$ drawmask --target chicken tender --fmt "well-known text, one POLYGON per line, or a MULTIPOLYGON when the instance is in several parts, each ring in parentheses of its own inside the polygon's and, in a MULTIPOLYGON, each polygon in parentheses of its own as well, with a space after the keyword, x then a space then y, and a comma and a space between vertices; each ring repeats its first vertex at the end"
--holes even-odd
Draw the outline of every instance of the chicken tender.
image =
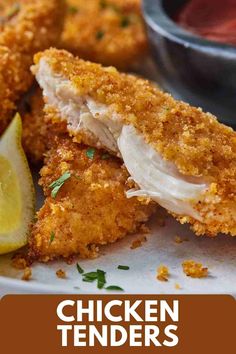
POLYGON ((128 173, 119 159, 111 156, 105 152, 73 143, 71 138, 62 135, 56 137, 53 145, 46 155, 45 165, 42 169, 40 184, 43 188, 46 198, 45 204, 38 213, 38 219, 33 228, 29 243, 29 257, 32 261, 37 260, 45 262, 60 257, 67 258, 78 253, 82 257, 92 258, 97 256, 100 245, 114 242, 128 234, 138 231, 142 223, 146 222, 155 209, 155 205, 150 200, 137 198, 127 199, 125 192, 128 188, 126 184, 128 173), (61 188, 57 189, 60 184, 61 188))
POLYGON ((176 101, 168 94, 162 92, 145 80, 126 74, 121 74, 114 68, 104 68, 100 65, 81 60, 64 51, 52 49, 39 54, 35 58, 34 72, 43 92, 49 111, 56 110, 68 126, 68 130, 77 140, 100 148, 102 147, 123 158, 127 170, 140 189, 130 189, 127 196, 149 196, 174 215, 182 223, 190 222, 197 235, 206 234, 213 236, 220 232, 236 236, 236 133, 230 128, 220 124, 214 116, 180 101, 176 101))
POLYGON ((69 51, 91 61, 102 63, 106 65, 113 65, 122 69, 126 69, 132 67, 141 60, 147 51, 147 41, 146 34, 141 12, 141 0, 91 0, 87 1, 81 0, 67 0, 68 6, 68 11, 65 23, 65 28, 62 37, 61 48, 69 51))
POLYGON ((64 0, 32 0, 6 1, 0 0, 0 94, 1 98, 0 107, 0 132, 2 132, 11 117, 16 107, 16 103, 19 99, 22 93, 26 92, 32 84, 33 77, 30 71, 30 67, 33 61, 33 55, 37 52, 56 44, 60 37, 63 23, 64 5, 64 0))

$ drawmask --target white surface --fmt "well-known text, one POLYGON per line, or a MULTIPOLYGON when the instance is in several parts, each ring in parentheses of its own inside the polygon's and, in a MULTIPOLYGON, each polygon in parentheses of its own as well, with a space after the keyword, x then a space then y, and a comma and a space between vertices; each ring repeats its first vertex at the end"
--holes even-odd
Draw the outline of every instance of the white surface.
MULTIPOLYGON (((118 285, 124 288, 126 293, 139 293, 162 294, 175 293, 179 294, 214 293, 220 293, 236 295, 236 239, 225 236, 219 236, 215 239, 203 238, 198 238, 192 234, 187 226, 182 226, 169 216, 164 227, 159 227, 154 219, 151 224, 152 234, 147 236, 147 242, 141 247, 133 250, 129 249, 132 242, 138 236, 130 236, 115 244, 102 248, 100 257, 94 260, 79 260, 79 264, 87 271, 101 269, 107 272, 107 285, 118 285), (209 277, 202 279, 192 279, 183 274, 181 263, 187 259, 193 259, 202 263, 210 269, 209 277), (171 274, 169 282, 161 282, 156 279, 156 269, 161 263, 168 266, 171 274), (189 241, 178 244, 174 242, 174 236, 189 237, 189 241), (126 271, 116 269, 119 264, 130 266, 130 270, 126 271), (181 286, 180 290, 175 290, 175 282, 181 286)), ((54 262, 49 265, 37 264, 32 267, 33 273, 33 279, 28 282, 21 281, 22 272, 10 267, 10 256, 1 256, 0 261, 0 296, 9 293, 108 293, 104 290, 97 290, 96 284, 82 282, 82 277, 76 269, 76 263, 69 265, 63 262, 54 262), (58 279, 55 273, 60 267, 67 272, 67 279, 58 279)))

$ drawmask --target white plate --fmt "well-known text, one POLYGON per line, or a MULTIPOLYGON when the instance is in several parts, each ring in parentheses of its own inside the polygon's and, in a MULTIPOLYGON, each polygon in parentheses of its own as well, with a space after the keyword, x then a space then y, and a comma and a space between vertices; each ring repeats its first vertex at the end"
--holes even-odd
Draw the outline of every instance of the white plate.
MULTIPOLYGON (((133 250, 129 249, 132 242, 137 236, 129 236, 115 244, 102 248, 100 257, 94 260, 79 260, 79 264, 87 271, 101 269, 107 272, 107 285, 120 285, 128 293, 164 294, 171 293, 184 294, 211 293, 219 293, 236 295, 236 239, 221 235, 214 239, 204 237, 198 238, 185 226, 179 225, 173 218, 169 217, 164 227, 160 227, 154 219, 151 223, 152 234, 147 235, 147 242, 141 247, 133 250), (183 273, 181 264, 186 258, 201 262, 205 266, 209 267, 209 277, 202 279, 193 279, 188 277, 183 273), (171 275, 168 282, 161 282, 156 279, 156 269, 161 264, 168 265, 171 275), (174 241, 176 235, 189 238, 189 241, 178 244, 174 241), (130 270, 118 270, 117 265, 130 265, 130 270), (176 282, 181 286, 180 290, 175 289, 176 282)), ((106 293, 106 290, 97 290, 96 284, 84 283, 76 268, 76 264, 68 265, 64 262, 54 262, 50 264, 36 264, 32 267, 33 277, 29 282, 21 281, 22 272, 11 267, 10 256, 1 256, 0 261, 0 295, 11 293, 106 293), (60 268, 66 271, 67 279, 59 279, 54 273, 60 268)))

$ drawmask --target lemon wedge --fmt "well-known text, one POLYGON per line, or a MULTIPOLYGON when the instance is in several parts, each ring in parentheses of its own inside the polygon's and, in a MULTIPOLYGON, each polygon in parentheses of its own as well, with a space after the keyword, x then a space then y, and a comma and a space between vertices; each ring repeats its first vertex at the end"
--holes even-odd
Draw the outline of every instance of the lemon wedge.
POLYGON ((35 206, 35 195, 33 182, 31 174, 21 143, 22 125, 20 115, 17 114, 3 135, 0 140, 0 254, 4 254, 18 249, 27 244, 29 228, 34 216, 35 206))

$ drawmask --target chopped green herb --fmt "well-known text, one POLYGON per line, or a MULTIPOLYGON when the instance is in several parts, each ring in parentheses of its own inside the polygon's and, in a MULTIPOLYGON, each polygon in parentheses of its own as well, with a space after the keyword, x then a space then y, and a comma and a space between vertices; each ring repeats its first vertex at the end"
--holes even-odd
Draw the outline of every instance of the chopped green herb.
POLYGON ((118 286, 112 285, 107 287, 104 289, 111 291, 124 291, 124 289, 118 286))
POLYGON ((71 177, 71 173, 67 171, 67 172, 64 173, 60 178, 53 182, 49 185, 49 188, 52 189, 51 194, 52 198, 56 198, 57 194, 60 189, 64 184, 66 181, 67 180, 71 177))
POLYGON ((12 6, 8 11, 6 15, 9 19, 10 18, 16 15, 20 10, 20 4, 18 3, 13 4, 12 6))
POLYGON ((121 20, 121 23, 120 24, 122 28, 125 28, 129 26, 130 25, 130 21, 129 17, 125 16, 123 16, 121 20))
POLYGON ((106 160, 110 158, 111 157, 109 153, 105 153, 101 156, 102 160, 106 160))
POLYGON ((97 272, 90 272, 88 273, 84 273, 83 276, 84 277, 88 279, 96 280, 98 277, 98 276, 97 272))
POLYGON ((93 282, 97 279, 84 278, 83 277, 83 281, 86 282, 93 282))
POLYGON ((106 0, 100 0, 100 7, 101 9, 105 9, 108 5, 106 0))
POLYGON ((110 8, 114 10, 115 12, 119 13, 120 12, 120 8, 115 4, 110 4, 110 8))
POLYGON ((50 239, 49 244, 50 244, 54 241, 55 237, 55 233, 52 231, 50 237, 50 239))
POLYGON ((77 7, 73 6, 70 6, 68 7, 69 13, 73 15, 78 13, 79 9, 77 7))
POLYGON ((80 274, 83 274, 84 272, 83 268, 77 263, 76 265, 77 269, 80 274))
POLYGON ((88 150, 87 148, 86 155, 89 159, 93 159, 95 154, 95 149, 93 148, 89 148, 88 150))
POLYGON ((98 269, 97 272, 97 285, 98 289, 102 289, 104 286, 106 282, 105 274, 107 274, 103 271, 98 269))
POLYGON ((100 0, 100 8, 103 10, 108 8, 112 9, 116 12, 120 12, 120 11, 119 7, 115 4, 111 3, 107 3, 109 2, 105 0, 100 0))
POLYGON ((119 265, 117 268, 121 270, 128 270, 131 268, 129 266, 119 265))
POLYGON ((94 271, 87 273, 82 274, 83 280, 85 282, 95 282, 93 281, 97 280, 97 287, 100 289, 102 289, 104 286, 106 282, 105 274, 106 274, 103 270, 97 269, 96 273, 95 271, 94 271))
POLYGON ((96 39, 98 40, 100 40, 104 37, 105 33, 105 32, 101 30, 99 30, 96 34, 96 39))

